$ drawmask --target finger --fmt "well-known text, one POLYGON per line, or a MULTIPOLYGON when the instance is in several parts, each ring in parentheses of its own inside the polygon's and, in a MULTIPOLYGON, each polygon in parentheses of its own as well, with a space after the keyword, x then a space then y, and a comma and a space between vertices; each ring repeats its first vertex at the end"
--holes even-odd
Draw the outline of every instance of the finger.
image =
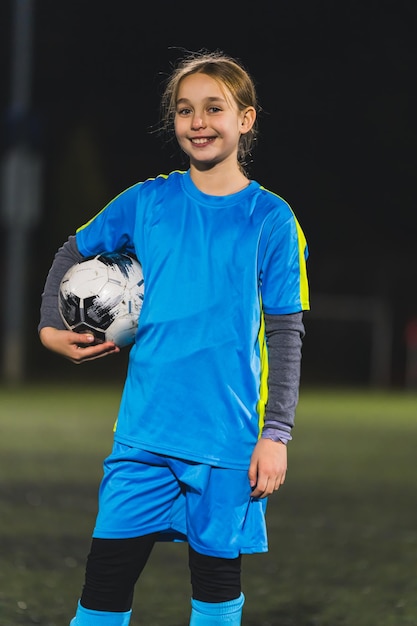
POLYGON ((75 333, 72 337, 72 342, 78 346, 82 347, 85 346, 94 345, 98 343, 98 341, 95 336, 91 333, 75 333))
POLYGON ((286 473, 284 472, 281 476, 276 479, 274 489, 276 491, 285 483, 286 473))
POLYGON ((263 499, 269 496, 273 493, 273 492, 272 488, 271 490, 267 490, 263 491, 259 490, 255 490, 251 493, 251 497, 257 499, 263 499))
POLYGON ((78 364, 83 362, 100 358, 113 354, 120 352, 120 348, 112 342, 107 342, 104 344, 99 344, 91 346, 79 346, 81 345, 73 346, 71 353, 70 358, 73 362, 78 364))
POLYGON ((255 488, 252 490, 251 497, 258 498, 262 498, 266 497, 271 494, 273 489, 272 484, 267 479, 262 481, 258 477, 258 481, 255 488))
POLYGON ((248 477, 251 488, 255 488, 257 483, 257 474, 256 467, 254 464, 253 466, 251 465, 248 472, 248 477))

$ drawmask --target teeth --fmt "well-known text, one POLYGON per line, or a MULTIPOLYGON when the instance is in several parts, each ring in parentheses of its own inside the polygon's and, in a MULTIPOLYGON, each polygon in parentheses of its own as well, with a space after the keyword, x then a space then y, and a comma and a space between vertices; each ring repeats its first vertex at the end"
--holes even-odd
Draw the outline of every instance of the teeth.
POLYGON ((201 144, 208 143, 209 141, 209 139, 205 138, 194 138, 196 139, 192 139, 192 142, 197 144, 201 144))

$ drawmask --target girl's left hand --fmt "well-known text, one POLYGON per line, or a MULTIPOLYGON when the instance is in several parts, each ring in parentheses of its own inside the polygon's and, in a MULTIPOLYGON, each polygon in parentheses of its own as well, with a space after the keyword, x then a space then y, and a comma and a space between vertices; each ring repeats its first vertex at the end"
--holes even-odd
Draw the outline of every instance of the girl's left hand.
POLYGON ((252 454, 248 475, 252 491, 251 496, 257 498, 264 498, 277 491, 284 482, 286 477, 287 465, 287 446, 281 442, 275 442, 269 439, 261 438, 257 443, 252 454))

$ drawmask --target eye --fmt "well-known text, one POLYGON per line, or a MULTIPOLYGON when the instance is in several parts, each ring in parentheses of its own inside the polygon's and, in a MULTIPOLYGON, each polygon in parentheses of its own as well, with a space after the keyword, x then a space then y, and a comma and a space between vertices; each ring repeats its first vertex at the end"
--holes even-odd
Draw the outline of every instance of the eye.
POLYGON ((190 114, 191 113, 191 109, 187 107, 182 107, 177 109, 176 114, 180 116, 186 116, 190 114))
POLYGON ((215 113, 220 112, 223 110, 219 107, 214 105, 207 110, 211 113, 215 113))

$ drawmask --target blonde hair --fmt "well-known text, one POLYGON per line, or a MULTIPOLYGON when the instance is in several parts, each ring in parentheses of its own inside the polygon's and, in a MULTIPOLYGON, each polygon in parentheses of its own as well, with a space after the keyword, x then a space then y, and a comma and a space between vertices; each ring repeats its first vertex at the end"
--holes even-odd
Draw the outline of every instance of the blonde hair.
MULTIPOLYGON (((225 87, 230 92, 240 111, 253 106, 257 113, 260 111, 254 81, 240 62, 220 51, 209 52, 204 50, 197 52, 189 52, 180 60, 167 80, 161 99, 161 128, 171 135, 173 132, 177 98, 180 83, 183 78, 192 74, 201 73, 211 77, 225 87)), ((257 136, 257 119, 249 132, 241 135, 238 148, 238 160, 240 167, 244 170, 257 136)))

